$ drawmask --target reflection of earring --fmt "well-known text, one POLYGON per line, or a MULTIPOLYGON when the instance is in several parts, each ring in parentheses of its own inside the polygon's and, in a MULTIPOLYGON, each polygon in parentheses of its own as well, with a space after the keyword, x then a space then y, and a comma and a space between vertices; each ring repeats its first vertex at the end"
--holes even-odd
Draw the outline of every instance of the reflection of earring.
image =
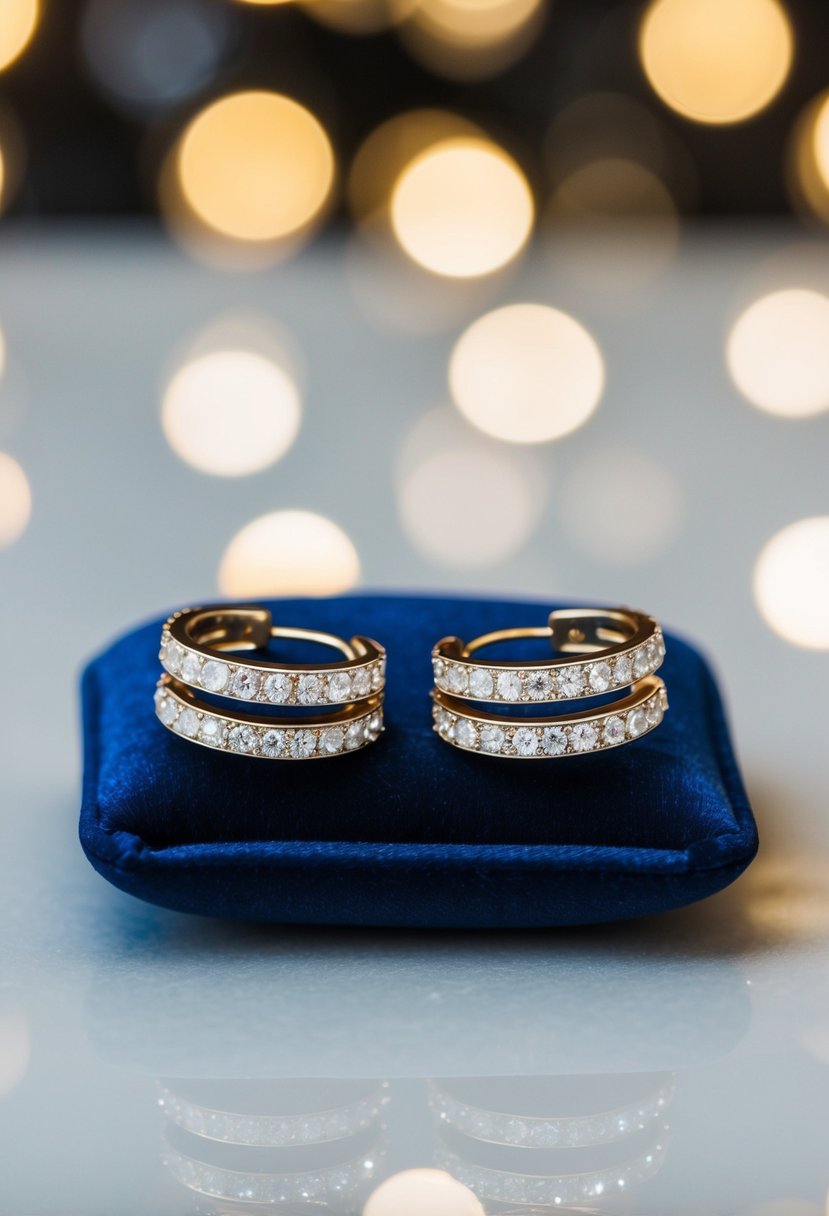
POLYGON ((675 1092, 675 1081, 671 1078, 656 1090, 633 1102, 613 1109, 578 1115, 532 1116, 493 1111, 459 1100, 435 1083, 431 1083, 430 1105, 439 1122, 472 1139, 503 1146, 540 1149, 591 1147, 624 1139, 659 1124, 675 1092))
POLYGON ((377 740, 383 728, 382 708, 386 661, 384 648, 367 638, 356 636, 348 640, 316 630, 272 625, 271 613, 263 607, 218 606, 176 613, 163 625, 160 658, 165 671, 156 690, 156 715, 165 726, 183 738, 211 748, 263 759, 298 760, 322 758, 353 752, 377 740), (326 646, 338 650, 345 659, 328 664, 279 664, 262 657, 242 658, 228 652, 265 648, 272 637, 326 646), (342 705, 337 711, 309 719, 250 715, 225 710, 199 698, 198 692, 251 705, 312 707, 342 705))
POLYGON ((665 1157, 668 1126, 664 1117, 675 1092, 675 1081, 671 1074, 634 1076, 621 1077, 503 1077, 431 1082, 430 1104, 437 1136, 436 1161, 481 1200, 502 1205, 529 1206, 546 1211, 628 1196, 633 1188, 656 1173, 665 1157))
POLYGON ((176 1093, 167 1085, 160 1085, 159 1107, 170 1122, 190 1133, 207 1139, 236 1145, 277 1148, 322 1144, 356 1135, 377 1121, 383 1109, 389 1103, 388 1082, 382 1082, 366 1095, 352 1102, 326 1110, 297 1114, 268 1114, 219 1110, 176 1093))
POLYGON ((386 1153, 386 1130, 383 1113, 390 1100, 388 1082, 327 1082, 312 1080, 290 1082, 198 1081, 160 1083, 159 1106, 164 1116, 162 1163, 174 1182, 203 1197, 197 1210, 205 1216, 219 1216, 226 1203, 266 1204, 275 1211, 291 1211, 311 1203, 347 1214, 356 1209, 363 1186, 373 1179, 386 1153))
POLYGON ((668 705, 664 684, 654 673, 664 660, 664 636, 653 618, 627 609, 569 609, 551 612, 546 626, 497 630, 464 643, 457 637, 446 637, 433 648, 435 729, 443 740, 462 749, 506 758, 545 759, 596 752, 630 742, 658 726, 668 705), (629 688, 629 694, 601 707, 547 717, 528 717, 497 714, 468 707, 468 701, 497 702, 513 706, 575 701, 629 688), (547 638, 563 657, 551 661, 511 662, 500 659, 482 664, 477 653, 490 646, 530 638, 547 638))

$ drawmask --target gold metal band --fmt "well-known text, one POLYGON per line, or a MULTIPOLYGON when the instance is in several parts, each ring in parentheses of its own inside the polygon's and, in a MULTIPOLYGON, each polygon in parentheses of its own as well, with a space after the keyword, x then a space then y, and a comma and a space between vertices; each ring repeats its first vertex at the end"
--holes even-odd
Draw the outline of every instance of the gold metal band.
POLYGON ((432 692, 434 728, 444 741, 464 750, 510 759, 549 759, 597 752, 633 741, 659 725, 668 706, 665 685, 659 677, 650 675, 635 683, 629 695, 600 708, 542 718, 501 716, 481 710, 473 710, 462 700, 437 690, 432 692))
POLYGON ((383 729, 383 698, 380 694, 311 720, 297 717, 284 718, 220 712, 214 706, 199 699, 192 690, 165 673, 159 680, 155 695, 156 715, 163 725, 186 740, 217 750, 263 759, 284 760, 305 760, 330 757, 356 751, 376 741, 383 729))
POLYGON ((518 704, 576 700, 631 686, 634 682, 654 673, 663 662, 665 651, 663 635, 656 621, 651 616, 626 609, 568 609, 551 612, 546 626, 503 629, 486 634, 465 643, 458 637, 447 637, 438 642, 432 653, 435 685, 439 691, 461 699, 518 704), (522 662, 508 661, 482 662, 478 654, 491 645, 531 638, 545 638, 562 657, 544 661, 522 662), (574 661, 572 655, 586 656, 574 661))
POLYGON ((385 688, 386 651, 373 640, 356 635, 348 640, 322 631, 274 625, 271 612, 264 607, 218 605, 175 613, 163 626, 159 658, 166 672, 182 683, 215 696, 275 706, 314 706, 348 704, 373 698, 385 688), (264 649, 272 638, 296 640, 332 647, 344 654, 344 660, 325 664, 283 664, 260 658, 224 658, 226 652, 264 649))

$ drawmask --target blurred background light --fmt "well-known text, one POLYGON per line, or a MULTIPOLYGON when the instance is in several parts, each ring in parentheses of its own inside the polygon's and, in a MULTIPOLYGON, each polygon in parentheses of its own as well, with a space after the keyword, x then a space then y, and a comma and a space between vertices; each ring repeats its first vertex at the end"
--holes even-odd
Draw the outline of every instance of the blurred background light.
POLYGON ((798 646, 819 650, 829 649, 829 516, 803 519, 786 527, 771 538, 759 555, 754 570, 754 596, 761 615, 772 630, 785 640, 798 646))
POLYGON ((503 71, 518 60, 532 45, 541 29, 548 6, 543 0, 417 0, 410 19, 401 26, 401 37, 409 52, 429 70, 454 80, 471 81, 485 79, 503 71))
POLYGON ((347 181, 347 198, 353 217, 363 224, 385 218, 395 184, 408 165, 427 149, 443 142, 459 138, 484 139, 484 131, 474 123, 455 113, 439 109, 416 109, 399 114, 381 124, 371 132, 358 149, 352 161, 347 181))
POLYGON ((222 558, 219 570, 219 584, 222 594, 232 597, 298 595, 333 595, 347 591, 357 583, 360 575, 359 558, 352 542, 343 530, 330 519, 305 510, 281 510, 259 517, 241 529, 230 542, 222 558))
MULTIPOLYGON (((414 10, 420 0, 300 0, 301 7, 318 22, 346 34, 357 36, 375 33, 397 24, 414 10)), ((264 0, 251 0, 260 3, 264 0)))
POLYGON ((0 451, 0 548, 7 547, 16 542, 26 529, 31 514, 32 498, 28 480, 22 468, 10 455, 0 451))
POLYGON ((319 216, 329 198, 333 186, 335 166, 333 150, 323 127, 305 107, 288 97, 267 91, 249 91, 226 96, 204 108, 188 125, 177 147, 176 168, 181 193, 192 214, 216 233, 240 242, 275 242, 308 228, 319 216))
POLYGON ((604 363, 597 343, 580 322, 560 310, 542 304, 514 304, 487 313, 464 331, 452 351, 449 367, 449 382, 452 396, 462 415, 484 433, 514 443, 540 443, 560 438, 584 424, 597 407, 604 387, 604 363))
POLYGON ((785 175, 789 194, 797 210, 829 224, 829 91, 825 91, 812 100, 799 115, 793 127, 786 152, 785 175))
POLYGON ((403 529, 418 551, 430 560, 449 569, 479 569, 505 561, 524 547, 541 519, 547 502, 546 481, 534 460, 535 454, 504 446, 468 429, 450 408, 429 411, 420 418, 408 436, 401 452, 397 478, 399 511, 403 529))
POLYGON ((443 1170, 420 1168, 402 1172, 385 1179, 369 1197, 363 1209, 363 1216, 484 1216, 484 1208, 472 1191, 443 1170))
POLYGON ((40 0, 0 0, 0 71, 4 70, 16 61, 27 47, 33 36, 40 17, 40 0))
POLYGON ((684 514, 684 497, 676 480, 665 467, 641 451, 624 445, 591 453, 568 465, 561 481, 558 497, 558 509, 563 529, 575 549, 603 565, 621 567, 644 564, 659 557, 674 544, 679 534, 684 514))
POLYGON ((23 1080, 29 1065, 31 1054, 31 1035, 27 1018, 21 1009, 12 1007, 0 1011, 0 1099, 8 1096, 23 1080))
POLYGON ((165 391, 162 406, 162 424, 168 443, 181 458, 201 471, 224 476, 238 476, 258 471, 277 461, 293 443, 300 425, 301 403, 297 387, 289 375, 275 363, 254 352, 242 350, 219 350, 188 361, 174 374, 165 391))
POLYGON ((84 13, 81 28, 81 46, 87 66, 96 83, 118 104, 130 111, 151 111, 188 97, 210 82, 236 42, 237 23, 230 9, 211 0, 90 0, 84 13))
POLYGON ((639 49, 643 67, 649 82, 662 101, 684 117, 701 123, 723 124, 743 121, 758 113, 772 101, 785 83, 792 63, 794 44, 792 29, 786 13, 778 0, 652 0, 644 15, 640 29, 639 49))
POLYGON ((488 140, 457 138, 435 144, 414 158, 396 181, 391 198, 391 219, 395 235, 405 252, 418 264, 435 273, 451 277, 475 277, 491 273, 510 262, 527 242, 533 223, 534 205, 530 188, 518 165, 500 148, 488 140))
POLYGON ((815 291, 802 289, 787 289, 763 296, 748 307, 735 322, 727 339, 726 358, 728 369, 739 391, 754 405, 768 412, 788 418, 808 417, 829 408, 829 297, 815 291))

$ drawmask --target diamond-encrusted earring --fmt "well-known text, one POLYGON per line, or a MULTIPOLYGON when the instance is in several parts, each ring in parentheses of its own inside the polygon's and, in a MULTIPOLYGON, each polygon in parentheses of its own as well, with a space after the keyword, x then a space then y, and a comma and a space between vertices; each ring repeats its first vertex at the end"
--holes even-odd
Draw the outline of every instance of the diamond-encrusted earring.
POLYGON ((256 606, 215 606, 174 613, 163 626, 159 656, 164 670, 155 692, 156 715, 163 725, 186 740, 216 749, 263 759, 296 760, 323 758, 354 752, 376 741, 383 729, 383 705, 386 676, 386 652, 380 644, 359 635, 348 640, 321 631, 274 625, 269 609, 256 606), (345 660, 321 665, 279 664, 263 657, 239 658, 233 650, 264 649, 272 637, 319 644, 339 650, 345 660), (335 712, 306 719, 235 713, 219 709, 201 699, 194 690, 256 706, 343 706, 335 712))
POLYGON ((595 752, 629 742, 658 727, 668 706, 665 684, 655 673, 666 656, 663 634, 653 617, 626 609, 582 609, 552 611, 546 626, 503 629, 486 634, 465 643, 456 637, 446 637, 433 648, 434 689, 432 693, 434 728, 443 740, 462 749, 506 758, 545 759, 595 752), (466 702, 497 702, 514 706, 579 700, 627 689, 629 694, 601 707, 540 718, 501 715, 471 708, 466 702), (489 646, 529 638, 547 638, 561 658, 538 662, 478 661, 478 652, 489 646))

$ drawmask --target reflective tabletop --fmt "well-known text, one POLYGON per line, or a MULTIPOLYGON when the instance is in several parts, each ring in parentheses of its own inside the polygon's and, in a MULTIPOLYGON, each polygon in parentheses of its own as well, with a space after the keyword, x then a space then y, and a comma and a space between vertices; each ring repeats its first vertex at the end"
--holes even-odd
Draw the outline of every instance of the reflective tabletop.
MULTIPOLYGON (((825 515, 829 415, 790 419, 754 406, 734 383, 733 326, 754 301, 783 290, 823 291, 829 282, 829 249, 792 228, 691 230, 669 251, 616 232, 549 243, 485 286, 446 287, 383 259, 370 245, 330 238, 267 273, 234 274, 194 261, 148 228, 6 230, 0 243, 0 446, 26 478, 32 511, 9 480, 0 497, 0 630, 4 639, 0 780, 0 1211, 29 1216, 275 1212, 364 1216, 514 1216, 569 1211, 820 1216, 829 1189, 829 913, 826 715, 827 652, 813 643, 827 612, 825 552, 809 542, 783 556, 785 577, 758 565, 769 541, 795 522, 825 515), (76 680, 83 661, 124 628, 181 604, 213 600, 254 577, 234 540, 251 521, 283 511, 311 512, 310 530, 328 525, 325 568, 300 573, 381 588, 452 589, 634 604, 702 645, 718 672, 762 840, 760 858, 734 887, 702 904, 643 921, 580 930, 467 934, 242 926, 170 913, 114 891, 90 869, 75 838, 81 766, 76 680), (580 321, 600 351, 603 385, 595 412, 553 443, 504 443, 471 426, 453 405, 448 370, 459 337, 481 316, 515 302, 548 305, 580 321), (299 414, 281 457, 247 476, 212 476, 160 413, 176 374, 208 351, 248 350, 289 371, 299 414), (461 560, 454 542, 466 529, 476 540, 461 560)), ((557 391, 567 407, 566 367, 557 391)))

